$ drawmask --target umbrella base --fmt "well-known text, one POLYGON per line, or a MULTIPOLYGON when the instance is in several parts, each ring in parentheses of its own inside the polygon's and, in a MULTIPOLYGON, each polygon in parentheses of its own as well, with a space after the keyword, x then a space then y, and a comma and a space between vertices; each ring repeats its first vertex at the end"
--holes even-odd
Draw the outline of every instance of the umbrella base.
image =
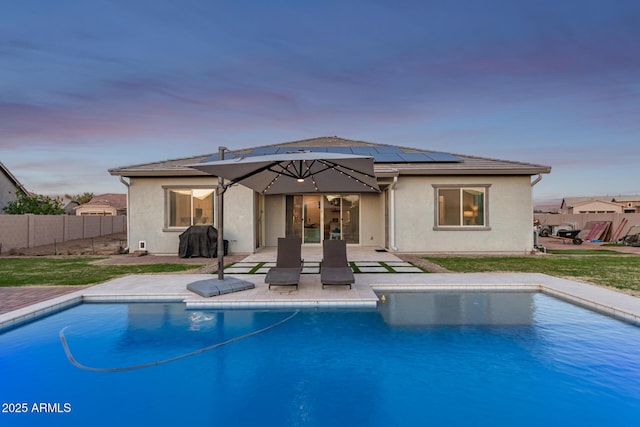
POLYGON ((204 297, 211 297, 255 288, 255 284, 251 282, 233 277, 226 277, 222 280, 215 278, 192 282, 187 285, 188 290, 204 297))

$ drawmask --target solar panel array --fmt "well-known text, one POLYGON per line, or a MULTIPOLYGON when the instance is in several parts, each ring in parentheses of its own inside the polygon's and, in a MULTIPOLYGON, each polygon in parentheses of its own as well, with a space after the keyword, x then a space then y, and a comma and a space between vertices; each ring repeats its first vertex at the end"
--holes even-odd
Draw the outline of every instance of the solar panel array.
MULTIPOLYGON (((242 156, 249 157, 276 154, 283 154, 300 151, 325 152, 359 155, 373 157, 375 163, 418 163, 441 162, 461 162, 461 159, 449 153, 441 152, 405 152, 402 148, 393 146, 313 146, 309 147, 258 147, 242 156)), ((209 162, 218 160, 218 154, 214 154, 203 161, 209 162)), ((231 153, 225 153, 225 160, 232 159, 238 156, 231 153)))

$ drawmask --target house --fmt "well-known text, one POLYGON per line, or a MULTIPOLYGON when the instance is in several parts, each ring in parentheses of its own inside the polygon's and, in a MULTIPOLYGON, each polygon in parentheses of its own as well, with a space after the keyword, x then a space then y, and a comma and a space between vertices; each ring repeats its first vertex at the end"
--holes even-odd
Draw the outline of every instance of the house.
POLYGON ((8 169, 1 161, 0 163, 0 214, 4 213, 3 209, 10 203, 16 201, 18 192, 23 192, 25 195, 30 196, 30 194, 26 189, 8 169))
MULTIPOLYGON (((342 238, 350 245, 368 246, 403 253, 488 253, 523 254, 533 249, 533 220, 532 187, 551 170, 548 166, 454 154, 330 137, 311 139, 232 151, 225 158, 302 150, 324 151, 368 155, 374 157, 374 170, 381 193, 287 194, 263 195, 241 185, 231 186, 224 194, 224 236, 232 253, 252 253, 264 246, 276 246, 278 236, 301 236, 304 245, 320 245, 323 239, 342 238)), ((118 176, 127 187, 129 206, 128 241, 131 251, 141 247, 154 254, 177 254, 180 234, 193 224, 215 224, 214 198, 218 179, 185 165, 218 159, 216 153, 110 169, 111 175, 118 176)))
POLYGON ((65 214, 66 215, 70 215, 75 216, 76 214, 76 209, 80 204, 78 201, 69 199, 69 198, 64 197, 62 201, 63 206, 65 214))
POLYGON ((126 215, 127 211, 126 194, 117 194, 110 193, 94 196, 88 203, 81 204, 74 208, 76 216, 93 215, 109 216, 122 215, 126 215))
POLYGON ((616 196, 612 198, 611 202, 618 204, 622 207, 622 212, 627 213, 640 213, 640 195, 632 195, 628 196, 616 196))
POLYGON ((586 213, 622 213, 622 207, 617 203, 612 202, 610 196, 602 196, 598 197, 568 197, 563 199, 560 209, 561 213, 571 214, 586 213))

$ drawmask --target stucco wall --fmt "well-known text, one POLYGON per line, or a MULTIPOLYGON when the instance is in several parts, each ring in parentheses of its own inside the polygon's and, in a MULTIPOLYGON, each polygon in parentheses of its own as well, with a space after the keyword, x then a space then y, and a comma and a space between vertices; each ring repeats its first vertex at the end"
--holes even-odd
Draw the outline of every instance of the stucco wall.
MULTIPOLYGON (((531 252, 533 245, 533 235, 532 190, 529 176, 437 177, 400 176, 395 189, 395 245, 400 253, 500 253, 521 254, 531 252), (489 185, 487 208, 490 230, 434 230, 435 220, 435 190, 433 186, 444 184, 472 186, 489 185)), ((137 250, 139 241, 145 241, 147 250, 155 254, 177 254, 180 234, 184 229, 165 229, 165 194, 163 186, 190 186, 207 185, 215 188, 217 179, 205 177, 183 178, 131 178, 129 215, 130 227, 129 245, 131 250, 137 250)), ((256 239, 256 199, 252 190, 241 186, 233 186, 225 193, 224 210, 225 239, 229 240, 231 253, 253 253, 256 239)), ((385 246, 385 211, 384 194, 361 194, 360 235, 360 246, 385 246)), ((285 235, 285 195, 264 196, 263 246, 277 246, 277 238, 285 235)))
POLYGON ((286 205, 284 195, 274 195, 272 196, 265 196, 265 228, 264 233, 265 239, 264 246, 277 246, 277 238, 285 236, 286 229, 285 225, 286 205))
POLYGON ((396 186, 395 202, 396 208, 396 244, 398 252, 441 253, 528 253, 533 247, 533 236, 532 191, 529 177, 489 176, 477 177, 411 177, 401 176, 396 186), (487 207, 490 230, 434 230, 435 222, 435 190, 433 186, 443 184, 473 186, 490 184, 487 207))
POLYGON ((361 222, 360 229, 360 246, 375 246, 384 247, 384 207, 380 204, 380 200, 383 200, 383 193, 365 193, 361 195, 361 209, 360 218, 361 222), (382 229, 380 226, 382 223, 382 229))
MULTIPOLYGON (((154 254, 177 255, 179 247, 179 235, 187 228, 179 228, 169 229, 165 227, 165 215, 166 207, 164 186, 208 186, 212 188, 217 187, 217 178, 209 177, 196 177, 178 178, 131 178, 129 189, 129 247, 131 251, 137 250, 140 241, 145 241, 147 252, 154 254)), ((229 241, 229 251, 233 253, 252 253, 255 239, 254 210, 254 199, 252 190, 239 186, 233 186, 226 191, 224 197, 224 238, 229 241)))
POLYGON ((594 212, 595 213, 623 213, 623 207, 619 205, 612 203, 608 203, 600 201, 593 201, 591 202, 582 204, 574 206, 572 210, 574 214, 594 212))
POLYGON ((17 198, 16 192, 17 190, 13 182, 2 172, 0 172, 0 214, 4 213, 2 209, 6 206, 11 202, 15 201, 17 198))

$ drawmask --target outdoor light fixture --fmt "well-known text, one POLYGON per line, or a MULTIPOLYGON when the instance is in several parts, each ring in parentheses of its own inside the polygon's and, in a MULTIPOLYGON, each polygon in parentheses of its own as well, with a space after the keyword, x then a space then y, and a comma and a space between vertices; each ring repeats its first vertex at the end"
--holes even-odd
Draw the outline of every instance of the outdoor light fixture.
POLYGON ((304 182, 304 178, 300 177, 301 178, 297 178, 297 182, 299 183, 303 183, 304 182))

